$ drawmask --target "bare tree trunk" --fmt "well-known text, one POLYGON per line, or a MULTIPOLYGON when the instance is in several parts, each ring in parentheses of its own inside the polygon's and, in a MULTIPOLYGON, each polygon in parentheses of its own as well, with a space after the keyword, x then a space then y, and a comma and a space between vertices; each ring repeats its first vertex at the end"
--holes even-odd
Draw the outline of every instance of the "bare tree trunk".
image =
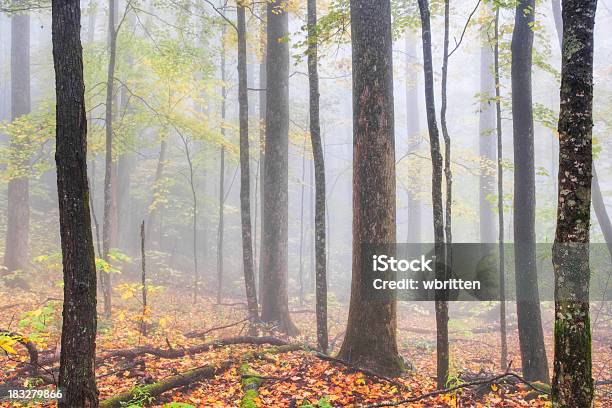
POLYGON ((316 304, 317 332, 318 347, 323 353, 327 353, 328 347, 327 312, 327 273, 326 266, 325 205, 325 170, 323 148, 321 136, 319 112, 320 102, 318 68, 318 40, 316 27, 317 23, 317 17, 316 0, 308 0, 308 60, 310 128, 314 165, 315 187, 315 201, 314 250, 315 254, 316 304))
POLYGON ((293 335, 298 333, 297 327, 293 324, 289 313, 287 288, 288 260, 288 141, 289 119, 289 44, 285 39, 288 32, 288 13, 285 1, 275 0, 267 3, 267 74, 265 162, 264 178, 265 180, 262 225, 263 238, 261 245, 263 283, 262 300, 262 320, 266 322, 275 322, 281 331, 293 335))
MULTIPOLYGON (((107 74, 107 81, 106 104, 105 118, 106 140, 104 191, 104 210, 103 233, 103 257, 106 262, 110 262, 109 253, 116 243, 117 229, 116 186, 116 165, 113 155, 113 114, 115 98, 114 93, 114 83, 116 56, 116 45, 117 33, 116 28, 117 0, 109 0, 108 40, 109 42, 109 60, 107 74)), ((108 318, 111 316, 112 289, 111 276, 109 273, 101 272, 101 284, 103 292, 104 308, 104 316, 108 318)))
POLYGON ((499 62, 499 7, 495 14, 494 63, 494 71, 495 89, 497 152, 497 196, 498 194, 497 207, 498 213, 499 255, 500 319, 501 352, 500 365, 502 369, 508 366, 507 355, 507 335, 506 312, 505 270, 504 226, 504 200, 503 177, 503 148, 501 96, 500 71, 499 62))
POLYGON ((494 61, 494 53, 488 33, 488 24, 491 20, 491 5, 485 4, 486 18, 481 26, 480 77, 479 131, 479 154, 481 161, 479 177, 479 215, 480 243, 493 243, 495 239, 495 223, 494 204, 490 201, 495 192, 495 179, 490 166, 496 161, 496 143, 495 139, 496 113, 494 100, 495 94, 495 80, 493 71, 494 61))
POLYGON ((253 247, 251 225, 250 184, 250 161, 249 157, 248 120, 249 114, 248 97, 246 35, 245 7, 238 2, 237 14, 238 54, 239 98, 240 155, 241 186, 240 191, 243 258, 243 266, 247 301, 251 322, 259 321, 257 298, 254 273, 253 247))
POLYGON ((560 109, 558 129, 560 142, 559 157, 557 226, 553 251, 553 261, 555 272, 555 353, 552 392, 553 405, 560 407, 592 407, 594 395, 592 372, 591 341, 589 306, 590 266, 589 268, 590 216, 592 176, 593 79, 594 28, 597 0, 563 0, 563 21, 562 74, 560 93, 560 109))
POLYGON ((219 219, 217 235, 217 294, 216 292, 217 299, 217 303, 221 303, 222 299, 223 273, 223 250, 224 228, 224 205, 225 183, 225 147, 223 146, 220 151, 219 183, 219 219))
POLYGON ((142 302, 143 307, 142 312, 141 333, 143 336, 147 336, 147 318, 149 314, 147 303, 147 293, 146 270, 146 264, 145 241, 145 221, 143 220, 141 224, 140 234, 141 240, 141 268, 142 302))
MULTIPOLYGON (((223 272, 224 261, 223 256, 224 226, 225 176, 225 147, 222 145, 220 153, 219 186, 219 221, 217 235, 217 303, 221 303, 222 299, 223 278, 224 270, 223 272)), ((226 75, 225 38, 225 26, 223 26, 221 37, 221 126, 221 136, 225 141, 226 100, 227 98, 226 75)))
MULTIPOLYGON (((7 224, 4 260, 4 264, 8 272, 20 270, 24 271, 28 269, 29 262, 28 253, 28 243, 30 215, 29 204, 29 183, 28 176, 30 163, 28 157, 22 158, 19 153, 13 153, 8 170, 10 178, 8 183, 7 202, 7 224)), ((26 12, 11 16, 11 117, 12 121, 30 113, 31 108, 30 87, 30 15, 26 12)), ((10 147, 11 151, 19 152, 23 149, 22 142, 18 140, 11 140, 10 147)))
MULTIPOLYGON (((419 137, 420 126, 419 121, 418 81, 417 70, 416 39, 412 32, 408 31, 406 34, 406 78, 407 83, 406 90, 407 124, 409 152, 418 150, 420 142, 419 137), (414 80, 414 84, 409 82, 414 80)), ((412 243, 420 243, 422 234, 422 219, 421 202, 413 191, 408 191, 408 205, 407 242, 412 243)), ((414 186, 418 185, 416 179, 410 178, 414 186)))
POLYGON ((353 246, 351 298, 346 334, 338 357, 359 366, 369 368, 386 375, 398 375, 404 368, 398 352, 396 340, 396 301, 394 292, 382 293, 374 299, 366 297, 365 286, 369 284, 367 271, 368 265, 364 264, 362 244, 388 244, 396 242, 396 198, 392 52, 391 7, 389 0, 352 0, 350 4, 351 14, 353 86, 353 246))
POLYGON ((304 210, 305 200, 304 202, 305 187, 306 179, 305 181, 306 163, 306 153, 305 149, 306 143, 305 139, 304 144, 302 151, 302 163, 301 186, 300 213, 300 221, 299 244, 299 270, 298 274, 299 286, 299 301, 302 306, 304 302, 304 268, 303 264, 304 260, 303 254, 304 246, 304 210))
MULTIPOLYGON (((151 202, 148 209, 148 215, 146 221, 146 227, 145 229, 147 242, 150 242, 156 219, 157 214, 159 210, 158 196, 161 190, 161 185, 166 160, 167 148, 167 143, 166 136, 162 134, 162 139, 160 143, 160 147, 159 156, 153 183, 151 202)), ((161 245, 160 241, 157 245, 161 245)))
POLYGON ((512 55, 512 103, 514 146, 514 228, 517 311, 522 367, 525 378, 529 381, 549 382, 548 367, 543 336, 537 277, 535 238, 535 192, 534 140, 532 98, 532 83, 531 79, 533 36, 532 26, 534 22, 535 8, 535 0, 520 0, 516 7, 514 28, 511 47, 512 55))
POLYGON ((87 123, 85 106, 82 50, 80 36, 80 5, 78 0, 53 0, 52 5, 52 34, 54 65, 56 78, 56 160, 61 242, 63 259, 64 296, 60 362, 59 385, 63 393, 63 398, 57 405, 62 408, 98 407, 98 392, 95 381, 96 301, 96 278, 95 257, 92 234, 87 173, 87 123))
POLYGON ((267 93, 267 40, 266 11, 267 5, 263 5, 261 15, 266 20, 261 22, 260 27, 260 42, 261 62, 259 66, 259 119, 260 124, 259 129, 259 136, 260 140, 259 147, 259 165, 260 211, 261 221, 259 245, 258 278, 259 297, 258 298, 259 303, 263 305, 264 289, 265 283, 263 269, 263 250, 264 228, 265 188, 265 157, 266 127, 267 93))
MULTIPOLYGON (((432 164, 432 194, 435 255, 440 265, 445 265, 445 238, 442 193, 442 184, 443 162, 440 146, 438 125, 437 127, 434 89, 430 15, 428 0, 418 0, 422 30, 424 78, 425 82, 425 98, 432 164)), ((437 376, 438 388, 444 388, 448 374, 449 364, 448 347, 448 305, 444 296, 440 297, 440 291, 436 291, 437 359, 437 376)), ((445 268, 437 268, 435 272, 445 274, 445 268)), ((444 278, 443 275, 436 278, 444 278)))

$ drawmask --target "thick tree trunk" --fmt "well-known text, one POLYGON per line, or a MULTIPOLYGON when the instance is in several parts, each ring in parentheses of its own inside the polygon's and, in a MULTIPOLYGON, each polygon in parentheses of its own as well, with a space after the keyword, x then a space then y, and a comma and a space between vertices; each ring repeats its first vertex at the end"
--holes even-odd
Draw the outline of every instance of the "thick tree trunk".
POLYGON ((497 152, 497 188, 498 232, 499 254, 499 263, 500 313, 500 338, 501 348, 500 365, 502 369, 508 366, 507 357, 507 335, 505 281, 505 259, 504 236, 504 204, 503 173, 503 146, 501 96, 499 53, 499 9, 497 9, 495 16, 494 73, 495 89, 497 152))
POLYGON ((245 7, 239 3, 237 10, 238 46, 238 63, 239 97, 240 156, 241 185, 240 192, 243 259, 243 265, 247 303, 250 317, 252 322, 258 320, 258 308, 254 272, 253 247, 251 225, 250 184, 250 168, 248 130, 248 122, 249 112, 248 99, 246 34, 245 7))
POLYGON ((307 20, 308 24, 308 61, 309 95, 309 111, 311 140, 314 164, 315 191, 314 228, 315 277, 317 333, 317 342, 319 349, 326 354, 328 349, 327 304, 326 233, 325 205, 326 193, 325 168, 323 146, 321 135, 319 111, 320 101, 318 66, 318 40, 316 27, 317 23, 317 15, 316 0, 308 0, 307 6, 308 10, 307 20))
MULTIPOLYGON (((115 98, 114 91, 114 81, 116 58, 116 43, 117 35, 116 30, 117 0, 109 0, 109 18, 108 22, 109 60, 107 72, 106 108, 105 115, 105 150, 104 207, 103 236, 103 257, 106 262, 110 262, 109 253, 116 244, 117 232, 116 184, 116 165, 113 154, 113 114, 115 98)), ((104 306, 104 316, 108 318, 111 316, 112 289, 111 276, 109 273, 101 272, 100 275, 103 294, 104 306)))
POLYGON ((491 201, 491 196, 495 195, 495 179, 494 174, 491 170, 491 166, 496 160, 496 143, 495 136, 496 120, 495 99, 494 57, 494 52, 489 39, 487 23, 491 21, 491 10, 489 5, 485 5, 486 19, 481 29, 480 74, 479 134, 478 142, 479 148, 479 155, 481 159, 481 166, 479 176, 479 226, 481 243, 493 243, 496 239, 494 206, 491 201))
MULTIPOLYGON (((9 176, 7 199, 7 219, 4 264, 8 272, 19 270, 27 270, 29 262, 28 255, 28 244, 30 212, 29 207, 29 182, 28 178, 29 158, 20 158, 20 154, 14 154, 16 158, 12 160, 9 166, 9 176)), ((11 16, 11 120, 13 121, 24 115, 29 114, 31 109, 30 88, 30 16, 26 13, 11 16)), ((19 141, 15 140, 10 142, 10 149, 18 153, 23 147, 19 141)))
POLYGON ((288 269, 288 146, 289 112, 289 45, 286 39, 288 32, 288 15, 286 2, 279 0, 274 0, 267 3, 267 46, 266 129, 264 175, 265 184, 264 191, 262 226, 263 239, 261 245, 263 283, 262 300, 262 320, 266 322, 276 322, 280 330, 289 334, 297 334, 298 330, 291 320, 289 313, 287 287, 288 269))
POLYGON ((59 385, 64 395, 59 407, 73 408, 98 406, 98 393, 95 382, 96 292, 96 272, 90 213, 87 174, 87 124, 85 106, 82 52, 80 36, 80 6, 78 0, 53 0, 52 5, 52 32, 54 64, 56 79, 56 159, 61 241, 63 258, 64 286, 63 321, 61 343, 59 385))
POLYGON ((396 198, 392 52, 391 9, 389 0, 351 0, 350 5, 351 15, 353 86, 353 248, 351 297, 346 335, 338 357, 357 366, 369 368, 386 375, 398 375, 404 368, 396 345, 396 301, 394 293, 389 292, 382 294, 374 299, 366 298, 365 285, 369 285, 367 271, 368 265, 363 264, 362 244, 390 244, 396 242, 396 198))
MULTIPOLYGON (((413 33, 410 31, 406 33, 406 78, 407 84, 406 89, 407 127, 409 152, 418 150, 420 142, 420 134, 419 111, 417 70, 416 39, 413 33)), ((412 243, 420 243, 422 234, 422 220, 421 202, 416 196, 415 191, 408 191, 408 203, 407 242, 412 243)), ((416 178, 411 178, 414 188, 418 186, 416 178)))
POLYGON ((559 157, 557 226, 553 251, 553 260, 555 272, 555 354, 552 393, 554 407, 591 407, 594 394, 592 374, 589 304, 590 271, 589 266, 589 240, 592 170, 593 84, 593 63, 594 41, 593 36, 597 0, 563 0, 563 23, 562 72, 560 95, 560 109, 558 129, 560 142, 559 157))
MULTIPOLYGON (((439 130, 437 125, 434 90, 432 49, 429 5, 427 0, 418 0, 422 30, 424 79, 425 83, 425 98, 432 163, 432 196, 435 251, 436 258, 443 266, 445 263, 445 240, 442 192, 443 161, 441 153, 439 137, 439 130)), ((448 345, 448 305, 446 300, 438 297, 438 290, 436 300, 437 352, 437 369, 438 389, 445 386, 449 366, 448 345)), ((444 268, 440 268, 442 274, 444 268)))
POLYGON ((512 102, 514 145, 514 228, 517 310, 522 367, 525 378, 529 381, 549 382, 548 367, 543 335, 537 278, 535 231, 535 211, 536 203, 534 153, 534 139, 531 78, 533 39, 534 35, 531 26, 534 22, 535 8, 535 0, 520 0, 516 7, 514 28, 511 47, 512 55, 511 75, 512 79, 512 102))

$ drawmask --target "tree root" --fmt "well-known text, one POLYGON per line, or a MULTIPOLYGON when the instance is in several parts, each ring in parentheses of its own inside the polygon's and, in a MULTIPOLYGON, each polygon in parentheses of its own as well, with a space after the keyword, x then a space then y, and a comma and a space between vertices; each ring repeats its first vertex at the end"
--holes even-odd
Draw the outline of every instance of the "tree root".
POLYGON ((126 392, 118 394, 101 402, 99 408, 118 408, 123 403, 129 402, 140 395, 145 395, 148 397, 156 397, 167 391, 177 388, 189 385, 195 382, 212 378, 227 370, 235 364, 254 359, 259 358, 264 354, 277 354, 300 350, 303 348, 298 345, 286 345, 265 350, 262 352, 253 352, 245 354, 236 359, 229 359, 217 364, 213 364, 195 368, 179 374, 171 376, 149 385, 138 387, 126 392))

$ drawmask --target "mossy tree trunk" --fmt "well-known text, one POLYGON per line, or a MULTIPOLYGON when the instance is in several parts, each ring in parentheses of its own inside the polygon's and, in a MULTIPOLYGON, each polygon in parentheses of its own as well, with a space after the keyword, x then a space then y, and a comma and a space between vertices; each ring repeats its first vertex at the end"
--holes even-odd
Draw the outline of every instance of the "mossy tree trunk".
POLYGON ((593 400, 593 389, 589 308, 589 239, 592 172, 593 84, 593 34, 597 2, 593 0, 564 0, 562 4, 563 31, 562 70, 558 132, 560 141, 559 158, 557 227, 553 252, 553 260, 555 271, 555 354, 552 390, 554 407, 590 407, 593 400))

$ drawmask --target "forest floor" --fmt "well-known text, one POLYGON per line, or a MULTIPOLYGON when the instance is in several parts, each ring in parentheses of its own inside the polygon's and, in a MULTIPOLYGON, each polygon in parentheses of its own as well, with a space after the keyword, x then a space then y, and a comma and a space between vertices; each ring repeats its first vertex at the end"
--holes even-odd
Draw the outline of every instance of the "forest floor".
MULTIPOLYGON (((394 401, 422 395, 435 390, 435 318, 428 305, 399 303, 398 314, 398 343, 401 353, 411 369, 401 378, 387 379, 322 357, 306 348, 296 349, 249 344, 245 305, 225 298, 223 306, 216 304, 212 296, 199 299, 195 305, 186 293, 173 289, 161 290, 150 297, 149 335, 145 337, 139 331, 142 310, 136 285, 118 288, 112 319, 99 318, 97 352, 98 357, 97 380, 101 401, 131 390, 145 390, 144 385, 170 379, 182 379, 187 384, 153 397, 148 391, 134 394, 129 403, 115 406, 194 407, 285 407, 316 406, 359 407, 385 401, 394 401), (257 395, 249 406, 245 400, 245 375, 257 374, 257 395), (212 371, 195 381, 187 380, 186 370, 211 366, 212 371), (219 339, 232 339, 228 345, 214 344, 219 339), (116 350, 132 350, 129 354, 117 355, 116 350), (201 331, 195 338, 189 333, 194 331, 201 331)), ((34 294, 1 288, 0 293, 0 329, 20 334, 33 341, 39 351, 39 362, 48 364, 41 372, 49 378, 57 374, 50 370, 58 351, 61 308, 60 293, 34 294)), ((483 316, 470 317, 468 311, 482 306, 474 302, 461 308, 462 317, 452 318, 450 324, 452 377, 449 387, 490 378, 505 372, 499 365, 499 333, 494 323, 487 323, 483 316)), ((499 381, 462 389, 400 405, 406 407, 518 407, 551 406, 547 396, 534 391, 526 384, 506 378, 499 381)), ((607 382, 612 378, 612 326, 610 315, 597 316, 593 339, 593 374, 596 381, 607 382)), ((0 343, 0 384, 24 384, 23 373, 31 356, 19 342, 8 343, 6 336, 0 343)), ((269 328, 260 328, 259 336, 273 336, 293 344, 312 345, 316 339, 314 314, 309 306, 302 306, 291 304, 293 318, 302 333, 299 337, 289 339, 269 328)), ((333 301, 329 311, 330 343, 333 355, 341 345, 348 307, 333 301)), ((508 337, 509 360, 513 371, 521 367, 515 323, 510 321, 508 337)), ((612 407, 612 385, 600 384, 597 388, 596 407, 612 407)), ((544 316, 548 362, 552 363, 551 321, 544 316)), ((0 407, 55 406, 51 403, 21 403, 0 401, 0 407)), ((494 317, 495 308, 487 313, 494 317)))

